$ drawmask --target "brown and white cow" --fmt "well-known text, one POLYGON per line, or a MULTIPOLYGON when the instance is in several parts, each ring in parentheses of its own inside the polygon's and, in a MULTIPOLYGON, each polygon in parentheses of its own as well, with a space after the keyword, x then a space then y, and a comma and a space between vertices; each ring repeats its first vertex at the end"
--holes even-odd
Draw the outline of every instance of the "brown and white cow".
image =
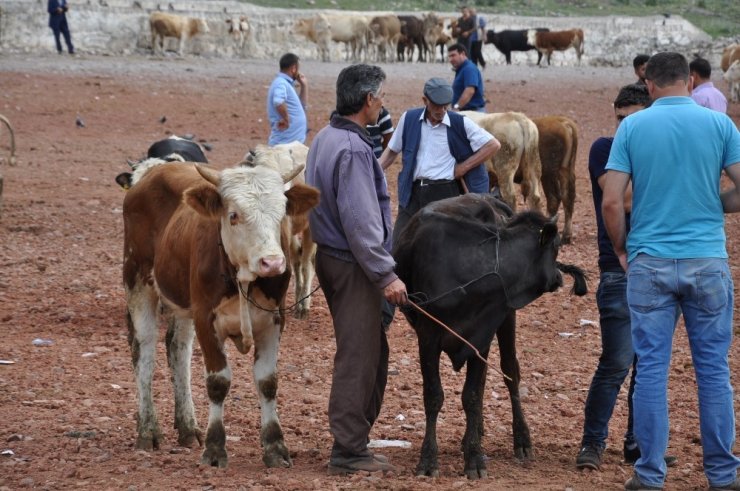
POLYGON ((534 29, 530 29, 527 33, 527 37, 528 43, 536 47, 539 52, 546 55, 548 65, 550 65, 551 57, 553 51, 564 51, 572 47, 575 49, 579 65, 583 54, 584 34, 581 29, 574 29, 562 31, 541 31, 534 29))
POLYGON ((152 377, 155 366, 158 305, 163 306, 170 316, 166 339, 168 361, 174 386, 175 420, 180 445, 202 444, 202 433, 196 422, 190 386, 190 365, 193 336, 197 336, 204 359, 209 412, 202 463, 222 467, 227 466, 226 435, 223 420, 224 401, 229 391, 232 374, 226 358, 224 342, 229 338, 243 355, 254 345, 254 381, 258 391, 261 410, 261 439, 264 463, 269 467, 291 466, 291 459, 285 444, 276 409, 278 345, 285 322, 283 307, 290 276, 287 259, 289 234, 287 216, 304 214, 318 203, 319 193, 313 187, 297 184, 284 192, 284 186, 295 174, 283 176, 268 167, 238 167, 218 171, 196 164, 166 163, 152 168, 126 193, 123 206, 124 234, 123 277, 128 309, 129 340, 138 393, 137 448, 148 449, 159 447, 162 437, 152 396, 152 377))
POLYGON ((181 57, 183 55, 184 47, 187 40, 199 34, 204 34, 209 32, 209 28, 207 22, 203 19, 195 18, 173 14, 160 12, 151 12, 149 20, 151 35, 151 40, 153 53, 157 51, 157 44, 159 44, 160 51, 164 52, 164 40, 168 37, 172 37, 179 40, 178 52, 181 57))
MULTIPOLYGON (((295 287, 295 317, 299 319, 306 319, 310 310, 311 298, 310 294, 315 271, 314 267, 316 251, 316 245, 313 240, 308 223, 308 214, 290 215, 290 255, 292 262, 295 287)), ((256 166, 263 165, 273 168, 282 174, 289 171, 296 166, 305 166, 309 148, 297 141, 291 143, 272 146, 260 144, 246 154, 243 164, 256 166)), ((302 170, 286 187, 298 183, 305 183, 305 176, 302 170)))
POLYGON ((486 162, 491 187, 497 183, 500 189, 502 199, 516 212, 517 202, 514 186, 517 173, 521 172, 521 191, 529 208, 540 211, 542 193, 540 187, 542 168, 539 153, 539 135, 537 127, 525 114, 517 112, 493 113, 483 113, 471 111, 460 112, 497 138, 501 144, 501 148, 492 159, 486 162))
POLYGON ((293 32, 306 38, 317 45, 318 55, 319 60, 327 62, 330 61, 330 50, 331 34, 329 21, 326 16, 321 13, 313 17, 297 19, 293 27, 293 32))
POLYGON ((546 198, 548 215, 552 217, 556 215, 562 201, 564 212, 564 227, 562 233, 561 242, 565 244, 572 241, 572 220, 576 195, 575 166, 578 143, 578 129, 576 123, 570 118, 563 116, 546 116, 531 119, 538 128, 539 136, 539 153, 542 166, 541 184, 546 198))
POLYGON ((250 34, 250 25, 247 17, 242 15, 238 17, 234 17, 224 20, 228 26, 228 33, 233 40, 237 48, 240 52, 244 52, 248 42, 250 34))

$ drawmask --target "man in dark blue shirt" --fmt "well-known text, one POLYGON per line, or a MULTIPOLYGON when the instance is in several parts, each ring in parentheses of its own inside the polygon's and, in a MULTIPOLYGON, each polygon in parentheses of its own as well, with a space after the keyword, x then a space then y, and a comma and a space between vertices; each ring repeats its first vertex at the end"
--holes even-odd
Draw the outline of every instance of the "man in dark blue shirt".
MULTIPOLYGON (((633 369, 628 392, 628 415, 627 430, 624 437, 624 462, 631 465, 641 456, 633 432, 632 398, 635 376, 630 316, 626 295, 627 277, 615 253, 605 227, 601 211, 606 167, 614 137, 600 137, 593 143, 589 156, 589 172, 596 218, 599 259, 600 281, 596 296, 599 311, 602 342, 602 351, 597 368, 590 386, 584 409, 584 426, 581 447, 576 460, 576 467, 580 469, 599 469, 608 434, 608 425, 621 387, 632 365, 633 369)), ((617 126, 626 117, 649 106, 651 101, 646 86, 641 84, 623 86, 614 102, 614 108, 617 126)), ((629 214, 631 207, 631 188, 626 195, 626 223, 629 224, 629 214)), ((666 456, 666 465, 675 465, 676 457, 666 456)))
POLYGON ((485 108, 484 89, 482 76, 476 65, 469 60, 467 54, 467 49, 461 44, 454 44, 448 48, 448 52, 449 60, 456 73, 452 86, 453 93, 452 106, 453 110, 467 110, 485 112, 485 108))

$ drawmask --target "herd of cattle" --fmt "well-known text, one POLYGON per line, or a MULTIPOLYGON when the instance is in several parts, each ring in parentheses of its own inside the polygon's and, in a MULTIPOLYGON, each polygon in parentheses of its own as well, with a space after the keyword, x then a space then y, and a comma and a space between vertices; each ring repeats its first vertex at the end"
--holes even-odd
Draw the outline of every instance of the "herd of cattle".
MULTIPOLYGON (((435 61, 437 46, 443 62, 445 48, 453 43, 457 20, 428 13, 421 16, 391 14, 371 16, 355 14, 329 14, 319 13, 311 17, 298 19, 293 25, 292 32, 307 39, 316 45, 318 60, 331 61, 331 43, 343 43, 345 51, 345 61, 375 61, 379 62, 412 61, 415 54, 418 61, 435 61)), ((505 55, 507 63, 511 63, 511 52, 538 50, 538 65, 545 54, 549 65, 553 52, 574 48, 579 62, 583 53, 584 35, 581 29, 554 31, 544 28, 524 30, 488 30, 484 42, 493 45, 505 55)), ((163 49, 165 37, 177 38, 179 44, 178 52, 182 55, 185 42, 195 35, 209 33, 209 28, 206 20, 169 13, 153 12, 150 16, 151 42, 153 50, 163 49)), ((229 33, 238 48, 242 53, 250 39, 251 29, 247 16, 225 18, 229 33)))

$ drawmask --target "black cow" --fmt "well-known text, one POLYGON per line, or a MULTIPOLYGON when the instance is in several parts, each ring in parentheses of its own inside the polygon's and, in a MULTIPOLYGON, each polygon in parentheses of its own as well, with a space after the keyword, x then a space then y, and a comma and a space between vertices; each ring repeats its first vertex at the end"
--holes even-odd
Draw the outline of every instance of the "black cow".
MULTIPOLYGON (((143 163, 150 159, 159 159, 167 161, 178 161, 189 162, 208 163, 202 147, 197 143, 189 139, 173 135, 165 139, 156 142, 151 145, 148 150, 146 159, 139 161, 128 161, 134 172, 143 163)), ((134 174, 131 172, 124 172, 119 174, 115 177, 115 181, 124 189, 128 189, 133 185, 134 174)))
POLYGON ((397 50, 398 61, 404 61, 404 49, 409 48, 411 52, 406 61, 413 61, 413 49, 415 45, 419 51, 417 61, 425 61, 429 48, 425 38, 424 24, 422 20, 412 15, 399 15, 398 17, 401 22, 401 37, 404 42, 399 42, 397 50))
MULTIPOLYGON (((497 32, 493 30, 487 30, 485 44, 493 44, 499 51, 505 55, 506 60, 506 64, 511 64, 511 51, 522 51, 537 50, 536 47, 528 43, 527 36, 528 30, 505 30, 497 32)), ((547 28, 537 28, 536 30, 541 32, 550 30, 547 28)), ((542 53, 538 52, 538 66, 542 57, 542 53)))
MULTIPOLYGON (((559 269, 573 276, 575 281, 573 289, 577 295, 586 295, 585 275, 581 269, 556 262, 559 245, 557 224, 538 212, 528 212, 512 215, 507 206, 490 195, 469 194, 432 203, 416 214, 401 234, 394 250, 398 276, 406 283, 410 298, 429 313, 449 326, 470 343, 487 359, 494 334, 498 339, 502 372, 510 378, 506 382, 512 404, 514 448, 517 458, 530 458, 532 449, 529 430, 521 408, 518 388, 520 376, 515 344, 515 312, 545 293, 555 291, 564 283, 559 269)), ((436 423, 444 398, 439 372, 440 355, 443 351, 449 356, 454 370, 458 371, 467 363, 466 378, 462 393, 462 400, 467 422, 462 444, 466 474, 471 480, 487 476, 485 460, 481 447, 483 429, 482 406, 487 365, 477 357, 472 349, 428 317, 410 307, 403 307, 404 313, 417 334, 423 383, 426 429, 416 475, 438 476, 436 423)))

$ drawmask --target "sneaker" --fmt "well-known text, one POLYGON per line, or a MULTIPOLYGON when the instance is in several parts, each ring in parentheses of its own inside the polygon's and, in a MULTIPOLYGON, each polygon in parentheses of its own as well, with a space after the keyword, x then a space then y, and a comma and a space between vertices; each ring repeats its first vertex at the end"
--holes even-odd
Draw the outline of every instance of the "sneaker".
POLYGON ((658 490, 662 489, 662 486, 653 486, 645 484, 639 479, 637 475, 634 475, 624 483, 624 489, 631 491, 654 490, 658 490))
POLYGON ((395 471, 395 467, 387 462, 382 462, 371 455, 364 455, 360 456, 343 456, 332 457, 328 465, 328 475, 346 475, 361 471, 366 472, 375 472, 382 471, 383 473, 395 471))
POLYGON ((736 480, 728 484, 721 486, 710 486, 709 491, 730 490, 740 490, 740 478, 737 478, 736 480))
MULTIPOLYGON (((634 465, 636 461, 640 458, 641 454, 639 449, 636 444, 633 448, 628 448, 628 444, 624 444, 624 464, 630 466, 634 465)), ((673 467, 677 465, 677 457, 672 455, 665 455, 664 458, 667 467, 673 467)))
POLYGON ((601 458, 603 452, 603 448, 595 445, 587 444, 582 447, 577 456, 576 461, 576 467, 579 469, 585 469, 600 470, 601 458))

